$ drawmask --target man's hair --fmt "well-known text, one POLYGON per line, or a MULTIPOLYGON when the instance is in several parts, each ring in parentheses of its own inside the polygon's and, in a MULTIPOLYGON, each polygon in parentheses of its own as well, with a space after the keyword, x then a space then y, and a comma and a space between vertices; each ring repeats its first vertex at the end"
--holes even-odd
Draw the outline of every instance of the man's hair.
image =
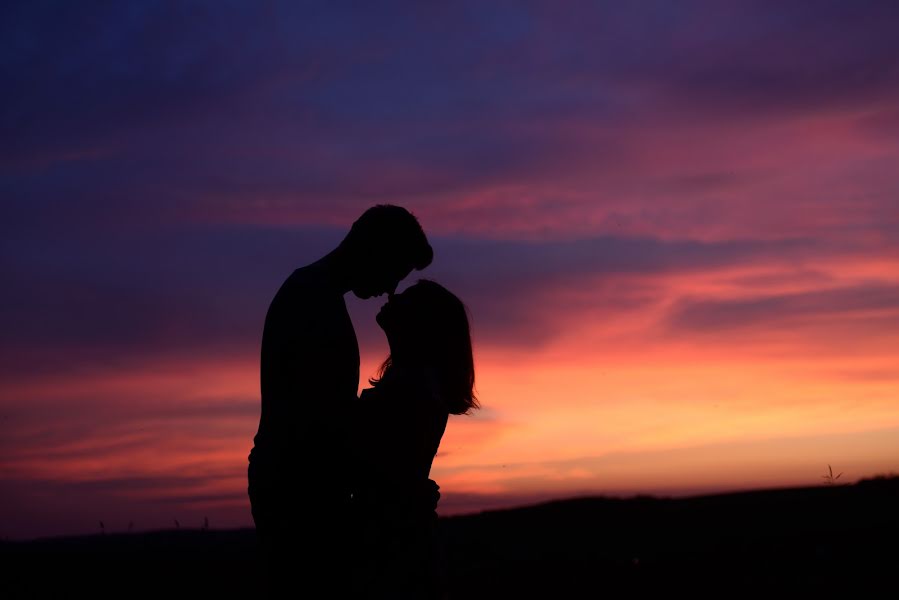
POLYGON ((433 261, 433 251, 417 218, 403 207, 386 204, 370 207, 354 222, 349 232, 340 245, 341 249, 353 252, 360 251, 369 252, 375 249, 393 259, 408 260, 416 270, 423 270, 433 261))

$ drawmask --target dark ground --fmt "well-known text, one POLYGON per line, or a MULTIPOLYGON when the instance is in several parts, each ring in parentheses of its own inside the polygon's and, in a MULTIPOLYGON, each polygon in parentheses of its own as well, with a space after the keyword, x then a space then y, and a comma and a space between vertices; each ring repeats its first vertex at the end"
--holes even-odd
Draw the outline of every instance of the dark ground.
MULTIPOLYGON (((899 598, 899 477, 866 480, 854 485, 762 491, 678 499, 640 497, 629 499, 586 498, 548 503, 532 507, 440 519, 448 554, 451 598, 547 598, 774 597, 806 597, 899 598)), ((254 530, 211 531, 181 531, 87 536, 0 544, 0 598, 128 597, 135 596, 253 598, 259 568, 254 530)))

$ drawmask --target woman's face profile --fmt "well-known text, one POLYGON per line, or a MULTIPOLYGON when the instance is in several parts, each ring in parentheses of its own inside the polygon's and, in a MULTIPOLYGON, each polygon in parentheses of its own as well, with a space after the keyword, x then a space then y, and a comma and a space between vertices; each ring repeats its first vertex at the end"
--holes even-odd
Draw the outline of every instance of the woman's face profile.
POLYGON ((383 305, 376 317, 376 321, 385 333, 393 355, 398 352, 404 355, 406 350, 415 351, 414 346, 420 343, 420 326, 418 313, 422 307, 418 305, 423 299, 416 292, 415 286, 411 286, 402 292, 391 296, 390 300, 383 305))
POLYGON ((405 291, 398 294, 391 295, 388 301, 381 308, 376 317, 376 321, 379 325, 386 333, 390 333, 396 330, 399 323, 403 316, 403 313, 408 311, 405 291))

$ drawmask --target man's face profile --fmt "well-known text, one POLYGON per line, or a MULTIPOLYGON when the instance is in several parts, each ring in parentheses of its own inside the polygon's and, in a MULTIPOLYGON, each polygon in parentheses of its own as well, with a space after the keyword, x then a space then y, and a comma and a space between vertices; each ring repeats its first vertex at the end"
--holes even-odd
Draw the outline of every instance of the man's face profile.
POLYGON ((407 264, 398 265, 394 263, 382 262, 377 266, 371 268, 363 274, 362 281, 353 288, 353 292, 359 299, 367 299, 385 294, 389 295, 394 293, 400 281, 409 275, 413 267, 407 264))

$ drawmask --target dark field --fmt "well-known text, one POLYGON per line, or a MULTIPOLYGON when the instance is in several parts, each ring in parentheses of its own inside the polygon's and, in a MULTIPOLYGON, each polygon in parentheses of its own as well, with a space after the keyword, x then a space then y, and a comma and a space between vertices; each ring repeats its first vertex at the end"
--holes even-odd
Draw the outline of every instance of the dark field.
MULTIPOLYGON (((627 499, 586 498, 548 503, 532 507, 440 519, 448 554, 451 598, 548 598, 773 597, 807 597, 896 598, 899 586, 899 477, 865 480, 854 485, 762 491, 678 499, 637 498, 627 499)), ((214 531, 177 531, 54 539, 0 544, 3 574, 0 594, 2 598, 127 597, 133 596, 254 598, 258 566, 254 530, 214 531)), ((325 594, 305 594, 299 591, 286 597, 329 597, 325 594)))

